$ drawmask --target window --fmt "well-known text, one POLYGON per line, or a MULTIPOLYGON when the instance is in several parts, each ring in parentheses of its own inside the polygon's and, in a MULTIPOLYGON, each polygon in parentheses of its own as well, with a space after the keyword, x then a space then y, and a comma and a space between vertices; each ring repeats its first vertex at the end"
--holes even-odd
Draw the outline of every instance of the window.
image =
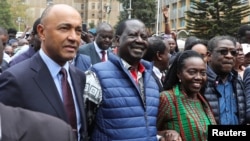
POLYGON ((84 9, 84 4, 81 4, 81 9, 84 9))
POLYGON ((243 4, 247 4, 248 2, 248 0, 241 0, 242 5, 243 4))
POLYGON ((95 3, 92 3, 92 4, 93 5, 91 6, 93 11, 95 8, 95 3))
POLYGON ((95 16, 94 12, 92 15, 92 18, 96 17, 95 16))
POLYGON ((186 19, 182 18, 180 20, 180 27, 184 27, 185 25, 185 20, 186 19))
POLYGON ((186 2, 187 1, 183 0, 181 2, 181 8, 185 8, 186 6, 186 2))
POLYGON ((53 4, 53 0, 47 0, 47 5, 49 5, 53 4))
POLYGON ((171 23, 173 29, 176 29, 176 20, 172 20, 171 23))

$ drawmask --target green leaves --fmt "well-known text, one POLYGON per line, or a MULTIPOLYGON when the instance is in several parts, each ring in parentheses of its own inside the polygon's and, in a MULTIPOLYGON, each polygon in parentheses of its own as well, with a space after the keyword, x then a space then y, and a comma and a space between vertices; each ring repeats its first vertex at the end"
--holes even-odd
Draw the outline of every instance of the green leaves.
POLYGON ((190 34, 198 37, 204 39, 209 39, 217 35, 228 35, 235 36, 236 33, 238 29, 242 24, 246 24, 247 23, 243 22, 244 17, 247 17, 250 13, 250 7, 241 3, 241 0, 207 0, 206 2, 202 2, 194 0, 190 0, 193 4, 193 5, 190 10, 186 12, 187 17, 186 22, 187 20, 187 30, 189 30, 190 34))

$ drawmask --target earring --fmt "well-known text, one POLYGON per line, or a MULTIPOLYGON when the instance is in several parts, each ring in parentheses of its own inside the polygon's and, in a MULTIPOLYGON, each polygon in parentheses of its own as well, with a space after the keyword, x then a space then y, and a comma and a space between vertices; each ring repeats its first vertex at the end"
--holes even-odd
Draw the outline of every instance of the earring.
POLYGON ((180 84, 181 83, 181 79, 179 79, 180 84))

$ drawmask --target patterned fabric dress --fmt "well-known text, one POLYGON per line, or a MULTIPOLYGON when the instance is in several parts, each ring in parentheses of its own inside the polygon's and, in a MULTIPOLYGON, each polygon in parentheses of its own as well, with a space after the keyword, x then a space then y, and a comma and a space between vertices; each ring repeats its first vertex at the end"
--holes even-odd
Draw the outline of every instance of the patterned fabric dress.
POLYGON ((184 93, 180 91, 179 86, 175 86, 172 90, 167 91, 163 91, 160 96, 160 101, 158 117, 157 125, 158 131, 166 130, 167 129, 171 130, 175 130, 180 133, 181 136, 183 141, 207 141, 208 125, 216 124, 214 117, 207 102, 205 100, 199 93, 198 98, 199 99, 191 99, 187 97, 184 93))

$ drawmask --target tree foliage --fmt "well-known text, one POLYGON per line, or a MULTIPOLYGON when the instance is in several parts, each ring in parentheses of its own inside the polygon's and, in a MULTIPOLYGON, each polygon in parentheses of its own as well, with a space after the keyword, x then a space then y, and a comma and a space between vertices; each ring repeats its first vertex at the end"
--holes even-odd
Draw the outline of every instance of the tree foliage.
MULTIPOLYGON (((20 17, 22 18, 22 25, 25 25, 25 22, 29 19, 29 15, 26 13, 27 5, 24 4, 22 0, 0 0, 0 26, 1 26, 7 29, 12 28, 18 28, 18 23, 16 22, 19 16, 20 17)), ((21 29, 23 30, 25 27, 26 26, 22 26, 21 29)))
POLYGON ((7 1, 8 0, 0 0, 0 26, 5 28, 6 29, 14 27, 14 24, 12 20, 11 21, 10 6, 7 1))
MULTIPOLYGON (((156 19, 156 4, 155 0, 131 0, 131 6, 133 10, 132 11, 131 18, 135 18, 141 20, 145 24, 148 29, 152 29, 155 23, 156 19)), ((124 11, 121 11, 118 24, 119 23, 124 20, 127 19, 128 19, 128 13, 126 9, 130 8, 129 7, 129 0, 117 0, 123 4, 124 11)))
POLYGON ((250 8, 248 4, 244 4, 239 0, 206 0, 206 2, 202 2, 194 0, 191 0, 191 5, 190 10, 186 11, 187 16, 186 21, 187 23, 186 28, 189 32, 191 36, 195 36, 204 39, 209 39, 217 35, 227 35, 236 36, 237 31, 239 27, 243 24, 247 24, 249 22, 242 22, 243 18, 249 16, 250 12, 250 8))
POLYGON ((14 23, 16 28, 18 28, 19 23, 17 21, 18 17, 22 18, 21 19, 20 23, 21 27, 20 25, 20 30, 23 31, 26 27, 29 21, 31 20, 29 14, 31 14, 26 12, 26 11, 28 7, 24 2, 23 0, 7 0, 10 5, 11 3, 10 7, 10 11, 11 17, 12 22, 14 23))

